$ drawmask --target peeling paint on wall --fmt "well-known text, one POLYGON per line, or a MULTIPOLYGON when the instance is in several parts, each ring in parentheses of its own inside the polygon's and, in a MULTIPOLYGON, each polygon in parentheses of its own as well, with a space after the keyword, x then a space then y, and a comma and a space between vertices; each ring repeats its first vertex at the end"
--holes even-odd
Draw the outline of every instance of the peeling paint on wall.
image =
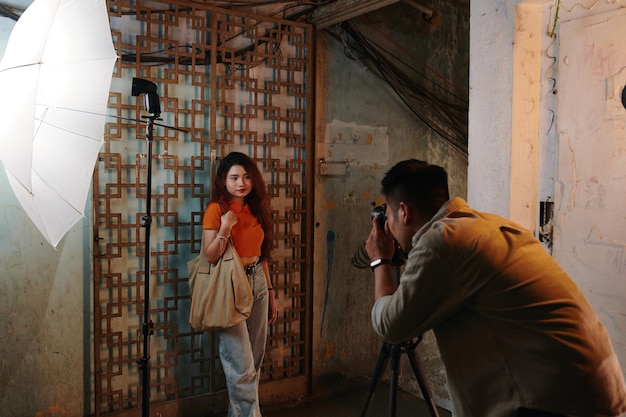
POLYGON ((345 122, 334 120, 328 124, 327 123, 325 136, 323 142, 317 144, 317 155, 329 161, 347 161, 359 165, 387 165, 389 160, 387 127, 377 127, 345 122))
POLYGON ((624 343, 626 324, 626 281, 623 276, 626 269, 626 219, 623 214, 623 208, 626 204, 626 160, 623 155, 626 117, 622 103, 622 92, 626 77, 626 44, 623 37, 626 32, 626 11, 619 9, 563 21, 560 26, 560 62, 557 128, 559 135, 559 160, 556 181, 559 186, 555 201, 555 218, 559 220, 555 226, 553 254, 585 294, 607 328, 617 355, 622 365, 626 360, 626 351, 624 343))
MULTIPOLYGON (((626 270, 626 242, 618 236, 615 238, 604 235, 594 226, 583 241, 573 245, 572 252, 577 260, 591 270, 605 277, 618 277, 622 276, 626 270)), ((617 279, 617 285, 626 285, 622 280, 617 279)), ((616 283, 612 283, 612 288, 616 290, 616 283)))
POLYGON ((348 212, 355 208, 356 206, 356 202, 353 193, 345 193, 343 199, 344 207, 348 212))
POLYGON ((327 340, 325 344, 324 358, 323 359, 324 361, 328 361, 332 359, 334 356, 336 352, 336 350, 334 342, 330 340, 327 340))

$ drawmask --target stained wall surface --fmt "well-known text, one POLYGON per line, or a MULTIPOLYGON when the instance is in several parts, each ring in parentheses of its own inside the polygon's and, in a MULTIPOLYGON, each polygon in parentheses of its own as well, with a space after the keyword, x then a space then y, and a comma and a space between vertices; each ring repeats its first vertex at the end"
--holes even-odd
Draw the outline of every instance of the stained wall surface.
MULTIPOLYGON (((443 165, 450 173, 452 194, 464 196, 467 171, 466 156, 453 149, 414 116, 388 86, 356 60, 348 56, 341 42, 329 32, 319 32, 316 143, 319 156, 325 157, 331 169, 340 169, 340 174, 316 175, 314 226, 315 240, 315 277, 313 370, 315 383, 371 375, 381 344, 371 329, 369 314, 373 298, 370 271, 354 267, 350 259, 368 234, 371 209, 382 202, 379 190, 382 174, 396 162, 409 157, 423 159, 443 165), (341 148, 334 139, 343 132, 358 140, 341 148)), ((2 172, 0 176, 0 243, 0 322, 0 368, 5 376, 0 384, 0 410, 14 416, 61 413, 70 417, 88 414, 92 383, 90 372, 90 279, 91 215, 73 228, 56 249, 49 247, 19 207, 2 172)), ((467 96, 469 4, 440 1, 433 6, 441 16, 433 22, 424 22, 421 13, 404 2, 358 19, 361 28, 371 34, 378 32, 389 46, 405 53, 408 61, 417 62, 422 70, 451 84, 460 96, 467 96)), ((445 378, 432 335, 427 334, 419 349, 438 402, 445 406, 448 402, 445 378)), ((408 374, 403 377, 405 385, 417 389, 413 378, 408 374)), ((3 45, 7 40, 11 25, 2 25, 3 45)))
MULTIPOLYGON (((370 312, 373 302, 373 277, 370 270, 355 267, 351 260, 371 230, 370 213, 374 207, 384 202, 380 190, 380 182, 384 173, 400 160, 411 158, 421 159, 443 166, 449 173, 451 194, 466 197, 467 159, 415 117, 386 83, 352 56, 359 56, 340 42, 341 30, 336 29, 318 33, 318 48, 316 127, 317 158, 325 160, 318 165, 315 188, 315 249, 313 350, 314 377, 323 380, 362 377, 371 378, 382 343, 372 330, 370 312)), ((353 21, 361 32, 384 44, 389 51, 400 51, 399 60, 411 63, 430 78, 447 84, 448 88, 467 98, 469 54, 469 3, 462 2, 434 1, 433 7, 439 15, 434 22, 424 21, 420 12, 403 2, 366 15, 353 21)), ((434 338, 429 331, 417 349, 438 405, 450 407, 444 372, 434 338)), ((401 383, 404 387, 420 393, 406 361, 401 383)))
MULTIPOLYGON (((517 190, 511 176, 512 159, 531 155, 513 155, 512 136, 515 115, 514 74, 524 63, 514 61, 517 35, 529 39, 527 30, 538 21, 541 25, 535 34, 538 47, 529 52, 542 59, 533 77, 534 84, 539 87, 539 95, 532 110, 539 113, 538 150, 539 163, 536 187, 537 201, 554 203, 554 215, 543 229, 550 235, 551 253, 582 290, 607 329, 622 368, 626 370, 624 259, 626 228, 623 212, 624 181, 623 132, 625 112, 619 96, 625 87, 624 29, 622 4, 606 2, 586 3, 570 0, 560 2, 530 0, 518 1, 472 2, 471 12, 469 153, 468 200, 474 207, 507 216, 521 210, 539 210, 539 206, 515 207, 510 203, 517 190)), ((533 177, 537 172, 528 172, 533 177)))
MULTIPOLYGON (((89 219, 84 220, 75 225, 56 249, 47 242, 21 208, 10 187, 3 167, 0 161, 0 375, 0 416, 55 415, 79 416, 84 414, 84 398, 90 394, 88 376, 83 370, 89 366, 89 275, 89 219)), ((4 51, 15 21, 0 16, 0 58, 4 51)))

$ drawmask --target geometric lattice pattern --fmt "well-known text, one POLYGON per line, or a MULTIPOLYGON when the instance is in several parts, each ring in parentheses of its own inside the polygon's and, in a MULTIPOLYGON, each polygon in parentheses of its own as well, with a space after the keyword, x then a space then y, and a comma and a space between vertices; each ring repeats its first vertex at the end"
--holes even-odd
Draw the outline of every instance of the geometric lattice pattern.
POLYGON ((312 28, 307 24, 222 10, 194 2, 157 2, 108 0, 113 38, 119 58, 112 84, 105 143, 95 171, 93 192, 94 208, 94 415, 110 415, 141 407, 142 389, 137 360, 142 357, 145 285, 148 285, 150 319, 153 323, 153 333, 150 337, 150 403, 166 402, 199 395, 211 395, 226 388, 212 333, 194 333, 188 322, 190 300, 186 262, 200 251, 202 212, 208 202, 211 172, 222 156, 233 150, 245 152, 258 162, 269 189, 274 222, 275 252, 270 267, 279 309, 279 322, 271 327, 262 374, 262 383, 301 376, 306 373, 310 287, 310 234, 307 230, 312 196, 312 99, 312 28), (148 193, 148 149, 146 111, 143 98, 130 95, 133 76, 157 83, 162 118, 156 122, 151 140, 151 221, 147 227, 144 222, 148 193), (150 248, 145 247, 145 229, 150 228, 150 248), (150 272, 146 274, 144 264, 149 249, 150 272))

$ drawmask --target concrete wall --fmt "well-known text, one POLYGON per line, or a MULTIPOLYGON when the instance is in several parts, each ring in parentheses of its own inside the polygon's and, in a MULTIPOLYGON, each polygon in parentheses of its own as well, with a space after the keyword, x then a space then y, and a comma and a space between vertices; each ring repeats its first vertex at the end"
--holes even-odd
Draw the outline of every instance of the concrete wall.
POLYGON ((65 415, 69 417, 84 415, 84 403, 88 404, 90 392, 89 370, 90 344, 90 297, 89 291, 90 223, 88 219, 75 226, 55 249, 48 244, 20 207, 10 188, 3 167, 0 173, 0 292, 0 412, 1 416, 16 417, 37 415, 48 416, 65 415))
MULTIPOLYGON (((537 206, 521 207, 514 204, 516 194, 534 187, 536 201, 555 200, 554 233, 554 257, 566 270, 586 295, 607 328, 623 370, 626 366, 624 267, 626 228, 622 205, 614 202, 623 200, 623 181, 626 171, 622 156, 624 112, 612 88, 624 86, 622 73, 625 65, 623 54, 624 25, 613 25, 612 31, 604 33, 605 45, 593 31, 607 27, 616 15, 598 18, 601 23, 593 26, 591 16, 619 10, 623 5, 604 2, 585 5, 573 0, 561 1, 557 20, 556 2, 536 0, 518 1, 472 2, 470 40, 470 143, 468 183, 468 199, 475 207, 517 219, 532 219, 537 206), (515 74, 521 74, 524 62, 513 57, 521 57, 519 41, 528 42, 529 26, 538 24, 533 33, 539 40, 534 50, 526 51, 541 57, 531 81, 540 86, 534 105, 538 150, 527 148, 523 156, 514 152, 521 145, 515 139, 520 120, 530 122, 515 111, 524 106, 519 99, 515 74), (592 44, 566 38, 574 50, 589 52, 570 57, 560 54, 564 24, 578 21, 578 30, 590 33, 567 32, 582 40, 594 39, 592 44), (518 183, 513 164, 524 156, 538 159, 537 172, 527 171, 527 177, 535 177, 535 184, 518 183), (610 58, 606 61, 590 51, 601 51, 610 58), (546 41, 554 28, 554 38, 546 41), (614 46, 620 53, 612 53, 614 46)), ((537 224, 524 224, 532 229, 537 224)))
MULTIPOLYGON (((452 193, 466 197, 474 207, 508 216, 511 211, 511 152, 512 148, 515 6, 519 1, 494 0, 454 6, 470 7, 471 19, 469 54, 470 111, 469 116, 469 169, 464 158, 444 145, 407 110, 390 89, 357 62, 346 58, 342 45, 323 31, 319 33, 318 52, 316 141, 319 154, 329 150, 326 142, 329 127, 372 133, 383 141, 376 143, 376 153, 366 154, 362 161, 350 161, 344 174, 333 176, 316 174, 315 205, 315 269, 313 369, 316 385, 335 379, 371 376, 381 342, 371 331, 369 312, 373 300, 371 272, 352 267, 350 259, 368 233, 370 212, 374 204, 380 204, 380 179, 389 165, 408 157, 422 158, 441 164, 448 169, 453 180, 452 193)), ((8 185, 4 171, 0 171, 0 334, 0 409, 2 416, 50 415, 63 410, 68 417, 87 415, 85 403, 90 397, 89 352, 90 308, 90 218, 75 226, 55 250, 48 245, 20 209, 8 185)), ((469 29, 457 21, 441 20, 441 29, 423 27, 416 12, 401 2, 367 18, 379 22, 382 33, 390 33, 399 21, 412 23, 410 48, 432 58, 429 65, 439 69, 445 76, 460 77, 459 72, 466 71, 461 33, 469 29), (457 61, 442 68, 451 59, 457 61)), ((449 404, 440 362, 432 338, 428 335, 419 350, 428 371, 428 377, 439 404, 449 404)), ((619 4, 598 3, 590 10, 573 1, 561 1, 560 17, 565 20, 618 8, 619 4)), ((555 172, 554 159, 549 157, 541 163, 537 188, 544 198, 553 189, 555 172)), ((6 41, 10 27, 8 19, 0 18, 0 46, 6 41)), ((434 9, 451 11, 452 1, 434 1, 434 9)), ((614 341, 624 340, 617 324, 612 327, 614 341)), ((345 160, 345 155, 338 154, 330 162, 345 160)), ((624 365, 623 343, 619 343, 621 360, 624 365)), ((409 373, 403 382, 409 387, 412 379, 409 373)), ((556 137, 552 131, 546 133, 548 139, 556 137)), ((556 54, 555 49, 543 53, 556 54)))
MULTIPOLYGON (((85 415, 85 408, 91 391, 89 378, 90 356, 90 296, 89 292, 90 266, 90 220, 86 219, 74 226, 56 249, 46 241, 21 208, 8 183, 4 169, 0 162, 0 376, 0 415, 8 417, 65 415, 69 417, 85 415)), ((11 19, 0 17, 0 57, 3 52, 14 23, 11 19)))
MULTIPOLYGON (((316 142, 322 154, 328 126, 375 133, 384 141, 376 145, 375 153, 365 154, 363 159, 352 159, 344 176, 317 176, 315 195, 315 282, 313 370, 316 384, 355 377, 370 377, 382 342, 372 331, 369 316, 373 291, 370 271, 355 268, 349 260, 368 233, 371 209, 382 202, 379 191, 382 174, 395 162, 410 157, 424 159, 443 165, 450 172, 453 194, 465 196, 467 162, 464 156, 453 150, 414 117, 388 86, 357 62, 347 58, 341 44, 324 32, 320 32, 318 46, 318 82, 316 142), (328 237, 331 230, 335 237, 330 247, 328 237)), ((20 208, 2 170, 0 174, 0 299, 0 369, 4 377, 0 380, 0 409, 3 416, 51 415, 62 414, 71 417, 89 414, 92 382, 90 377, 91 285, 91 215, 73 228, 55 250, 46 242, 20 208)), ((419 12, 403 2, 362 19, 392 39, 398 39, 412 59, 434 69, 442 79, 452 79, 460 90, 467 94, 468 32, 467 2, 460 5, 448 0, 435 3, 443 17, 432 24, 424 23, 419 12), (397 33, 398 23, 405 29, 397 33)), ((448 403, 443 370, 432 335, 428 334, 419 349, 435 394, 443 405, 448 403)), ((0 43, 5 44, 12 26, 11 20, 1 18, 0 43)), ((414 379, 405 372, 406 385, 417 390, 414 379)), ((347 159, 345 155, 334 153, 333 158, 347 159)))

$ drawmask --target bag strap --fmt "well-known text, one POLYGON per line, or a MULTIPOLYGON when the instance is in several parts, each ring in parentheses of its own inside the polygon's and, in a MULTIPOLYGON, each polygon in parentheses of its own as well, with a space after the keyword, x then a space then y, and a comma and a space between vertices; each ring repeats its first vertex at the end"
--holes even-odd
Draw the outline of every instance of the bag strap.
MULTIPOLYGON (((202 229, 201 238, 201 254, 204 255, 204 229, 202 229)), ((225 214, 226 212, 224 207, 221 201, 218 201, 217 204, 219 204, 220 208, 221 208, 222 214, 225 214)), ((228 241, 227 244, 229 243, 228 241)), ((230 241, 230 238, 229 239, 230 241)), ((223 257, 223 254, 222 255, 223 257)))
MULTIPOLYGON (((220 259, 224 257, 224 255, 228 252, 230 244, 234 249, 234 246, 230 237, 230 235, 226 240, 226 247, 224 251, 220 257, 220 259)), ((226 213, 226 211, 223 204, 221 200, 216 203, 220 206, 220 207, 222 215, 226 213)), ((221 224, 221 217, 220 219, 220 226, 221 224)), ((218 232, 219 234, 219 230, 218 228, 218 232)))

